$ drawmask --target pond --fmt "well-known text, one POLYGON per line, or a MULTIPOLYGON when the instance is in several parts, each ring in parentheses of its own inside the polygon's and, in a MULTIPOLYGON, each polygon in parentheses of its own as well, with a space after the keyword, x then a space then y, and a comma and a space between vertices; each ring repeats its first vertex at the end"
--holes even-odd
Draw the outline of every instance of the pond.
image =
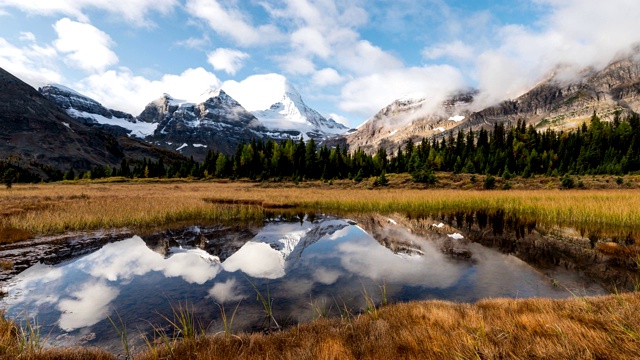
POLYGON ((5 294, 0 303, 11 318, 36 319, 46 337, 48 346, 99 346, 117 353, 121 346, 112 321, 126 323, 131 343, 139 349, 145 348, 142 337, 153 333, 154 328, 172 332, 170 322, 176 309, 188 308, 211 334, 222 330, 221 309, 230 316, 237 307, 233 331, 267 331, 311 320, 319 315, 344 316, 346 311, 355 316, 366 309, 368 298, 377 304, 429 299, 471 302, 490 297, 526 298, 531 297, 561 298, 574 296, 606 294, 614 279, 631 279, 634 273, 631 265, 599 253, 589 239, 573 233, 558 239, 558 232, 537 230, 534 224, 510 223, 479 214, 459 218, 443 216, 417 220, 399 216, 368 215, 350 218, 313 214, 295 216, 272 216, 261 225, 199 226, 164 231, 149 235, 121 234, 77 235, 34 244, 28 248, 0 248, 0 255, 15 257, 19 273, 4 274, 3 287, 5 294), (273 318, 267 318, 260 296, 272 305, 273 318))

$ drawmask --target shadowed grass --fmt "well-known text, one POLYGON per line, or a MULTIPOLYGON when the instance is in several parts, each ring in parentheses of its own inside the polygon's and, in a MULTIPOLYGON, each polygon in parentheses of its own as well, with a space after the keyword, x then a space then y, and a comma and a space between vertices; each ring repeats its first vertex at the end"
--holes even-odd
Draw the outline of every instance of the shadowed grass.
MULTIPOLYGON (((502 299, 484 300, 474 304, 462 304, 440 301, 431 301, 392 305, 381 308, 375 317, 368 314, 360 315, 347 323, 338 319, 321 319, 285 331, 268 334, 241 334, 236 338, 207 337, 199 340, 196 353, 183 352, 180 345, 174 349, 173 359, 201 358, 234 359, 275 358, 294 359, 446 359, 505 358, 516 359, 525 358, 570 359, 640 358, 640 319, 637 315, 640 298, 639 294, 624 294, 589 299, 588 304, 581 298, 562 300, 532 299, 522 300, 502 299)), ((158 359, 146 353, 140 355, 140 359, 158 359)))
MULTIPOLYGON (((273 333, 243 333, 236 336, 195 336, 173 341, 170 348, 159 345, 135 355, 136 359, 247 359, 266 358, 289 359, 367 359, 399 358, 408 359, 489 359, 502 358, 517 359, 534 358, 557 359, 640 359, 640 319, 637 315, 640 304, 640 293, 629 293, 589 298, 576 297, 563 300, 537 299, 496 299, 482 300, 475 304, 465 304, 441 301, 428 301, 389 305, 379 309, 376 316, 364 313, 345 320, 320 318, 313 322, 273 333)), ((34 359, 75 359, 83 358, 112 359, 111 355, 92 349, 43 349, 19 358, 34 359)), ((0 358, 18 358, 20 343, 16 325, 2 316, 0 320, 0 358)))

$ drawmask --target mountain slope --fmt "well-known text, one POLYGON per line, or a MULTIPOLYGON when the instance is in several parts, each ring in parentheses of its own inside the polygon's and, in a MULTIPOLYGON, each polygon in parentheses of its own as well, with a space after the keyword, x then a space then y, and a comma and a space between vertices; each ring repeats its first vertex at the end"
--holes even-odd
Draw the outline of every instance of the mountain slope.
POLYGON ((472 102, 482 95, 474 91, 458 93, 435 110, 423 111, 420 99, 409 99, 399 100, 386 107, 351 134, 345 138, 352 151, 361 148, 370 153, 375 152, 379 147, 383 147, 389 152, 393 153, 408 140, 415 142, 423 138, 440 137, 447 133, 461 129, 489 128, 498 123, 515 123, 519 120, 523 120, 541 130, 548 128, 557 129, 572 129, 578 127, 595 112, 603 119, 611 119, 615 113, 640 112, 640 59, 635 55, 612 62, 602 70, 585 69, 577 78, 563 79, 560 73, 540 83, 529 91, 515 99, 502 102, 477 111, 470 110, 478 106, 472 102))
POLYGON ((145 140, 165 148, 175 150, 187 156, 193 156, 197 160, 203 160, 209 149, 229 154, 233 153, 241 142, 253 139, 270 139, 281 140, 298 136, 297 132, 277 131, 271 131, 264 127, 256 117, 247 111, 235 100, 222 90, 210 90, 201 95, 199 99, 188 101, 177 100, 166 94, 149 104, 137 119, 142 122, 157 123, 157 128, 152 135, 146 136, 145 140))
POLYGON ((127 137, 118 137, 97 128, 86 126, 70 116, 36 90, 4 70, 0 68, 0 159, 9 159, 12 164, 25 168, 43 178, 48 179, 50 175, 44 168, 49 168, 64 172, 72 168, 77 171, 88 170, 95 166, 118 166, 123 158, 137 160, 145 158, 157 160, 161 156, 169 163, 180 158, 177 154, 169 152, 127 137))
POLYGON ((39 89, 42 94, 54 102, 69 115, 85 125, 106 130, 116 135, 138 138, 156 146, 188 156, 193 156, 197 161, 202 161, 210 149, 232 155, 240 143, 256 139, 266 140, 271 139, 279 141, 286 139, 298 139, 302 135, 296 130, 269 130, 252 114, 246 110, 235 100, 222 90, 208 90, 197 98, 189 101, 175 99, 167 93, 148 104, 138 117, 106 108, 96 101, 71 89, 58 85, 49 85, 39 89))
POLYGON ((313 138, 317 142, 324 141, 338 134, 345 134, 350 129, 332 119, 327 119, 315 110, 306 105, 300 94, 287 78, 278 74, 271 73, 251 76, 239 83, 235 82, 227 82, 223 85, 223 89, 241 103, 245 108, 253 113, 263 124, 267 128, 272 131, 288 130, 297 132, 305 139, 313 138))
POLYGON ((283 77, 279 77, 275 91, 281 94, 279 101, 271 105, 269 109, 253 111, 253 113, 263 124, 266 127, 273 130, 292 130, 299 131, 305 140, 312 138, 317 141, 321 141, 333 135, 342 134, 346 133, 350 129, 332 119, 327 119, 315 110, 307 106, 299 93, 291 83, 283 77))
POLYGON ((141 138, 153 134, 158 124, 137 121, 132 115, 119 111, 105 108, 103 105, 92 99, 73 90, 61 85, 46 85, 38 90, 42 95, 55 103, 69 115, 84 124, 104 129, 118 135, 129 135, 141 138))
POLYGON ((49 166, 59 169, 88 169, 94 165, 117 164, 124 155, 115 138, 109 134, 91 129, 73 119, 31 87, 4 70, 0 68, 0 158, 14 157, 24 166, 31 166, 37 164, 49 166))
POLYGON ((604 119, 611 118, 615 112, 640 112, 640 62, 633 57, 629 57, 611 63, 599 72, 589 69, 583 71, 580 78, 569 81, 561 80, 558 76, 554 76, 538 85, 526 93, 514 100, 509 100, 474 113, 469 118, 470 126, 477 126, 484 123, 507 122, 514 122, 521 119, 541 129, 548 128, 561 128, 568 129, 575 128, 590 117, 595 112, 604 119))
POLYGON ((441 104, 440 108, 430 112, 423 109, 428 99, 420 98, 407 98, 397 100, 381 110, 373 117, 368 120, 355 131, 346 137, 349 148, 353 151, 359 148, 370 154, 376 152, 378 148, 383 148, 389 153, 395 152, 397 148, 407 141, 417 142, 426 137, 437 136, 450 129, 457 127, 469 114, 468 108, 477 92, 470 90, 455 95, 441 104))

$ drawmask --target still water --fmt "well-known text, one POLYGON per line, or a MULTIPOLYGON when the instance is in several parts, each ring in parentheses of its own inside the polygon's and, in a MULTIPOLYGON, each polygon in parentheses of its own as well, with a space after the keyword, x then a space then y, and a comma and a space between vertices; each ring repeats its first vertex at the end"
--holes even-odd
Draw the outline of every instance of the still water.
POLYGON ((379 303, 383 301, 383 288, 388 302, 433 299, 470 302, 489 297, 539 297, 560 298, 580 294, 593 295, 606 293, 603 287, 580 272, 557 264, 550 266, 531 265, 515 256, 470 240, 474 236, 471 227, 467 232, 435 220, 431 225, 419 232, 390 218, 378 215, 356 219, 319 215, 286 220, 279 218, 268 220, 261 226, 231 226, 193 227, 145 236, 133 236, 107 243, 91 253, 55 261, 37 262, 3 283, 6 294, 0 301, 0 307, 6 309, 10 317, 37 319, 49 346, 81 345, 101 347, 118 352, 117 333, 109 319, 123 319, 133 345, 142 348, 142 335, 153 333, 152 326, 170 331, 168 319, 173 320, 173 309, 188 306, 210 333, 222 331, 221 306, 230 314, 239 306, 233 326, 233 331, 263 331, 272 327, 260 302, 256 300, 257 292, 272 299, 274 317, 280 325, 292 325, 313 319, 319 312, 337 316, 346 308, 357 314, 366 307, 365 293, 379 303))

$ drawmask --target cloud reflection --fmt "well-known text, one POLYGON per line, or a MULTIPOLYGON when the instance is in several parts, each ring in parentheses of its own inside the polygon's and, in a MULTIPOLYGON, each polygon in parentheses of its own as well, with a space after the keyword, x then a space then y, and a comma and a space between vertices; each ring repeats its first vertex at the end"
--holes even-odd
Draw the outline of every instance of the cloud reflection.
POLYGON ((222 283, 216 283, 213 288, 209 290, 209 296, 216 300, 218 303, 235 302, 240 301, 248 296, 241 294, 238 288, 237 281, 236 279, 229 279, 222 283))
POLYGON ((405 229, 397 227, 393 230, 400 233, 395 235, 412 242, 424 253, 420 256, 397 256, 391 253, 389 249, 381 245, 363 230, 358 227, 353 227, 363 233, 359 236, 353 236, 351 241, 342 243, 337 247, 338 251, 336 255, 340 257, 341 265, 347 270, 361 277, 366 277, 378 282, 386 281, 402 283, 408 285, 418 285, 436 288, 446 288, 455 284, 464 273, 464 269, 448 260, 444 254, 431 242, 410 233, 405 229))
POLYGON ((285 276, 285 261, 283 253, 272 248, 269 244, 253 242, 248 242, 234 254, 228 258, 222 263, 222 267, 227 271, 232 272, 239 270, 252 277, 257 278, 276 279, 285 276))
POLYGON ((93 325, 106 318, 110 312, 108 308, 110 303, 118 296, 119 292, 116 288, 111 287, 102 282, 94 283, 86 283, 77 291, 71 294, 72 299, 66 298, 62 299, 57 305, 57 309, 61 311, 59 322, 59 327, 66 331, 70 331, 81 328, 93 325))
POLYGON ((144 241, 138 235, 129 239, 105 245, 101 250, 84 258, 80 266, 88 273, 97 278, 102 278, 113 282, 117 281, 127 283, 134 277, 144 275, 151 271, 160 271, 167 277, 180 277, 188 283, 202 284, 214 278, 221 270, 220 266, 216 263, 203 258, 200 253, 180 252, 166 258, 148 248, 144 241))

